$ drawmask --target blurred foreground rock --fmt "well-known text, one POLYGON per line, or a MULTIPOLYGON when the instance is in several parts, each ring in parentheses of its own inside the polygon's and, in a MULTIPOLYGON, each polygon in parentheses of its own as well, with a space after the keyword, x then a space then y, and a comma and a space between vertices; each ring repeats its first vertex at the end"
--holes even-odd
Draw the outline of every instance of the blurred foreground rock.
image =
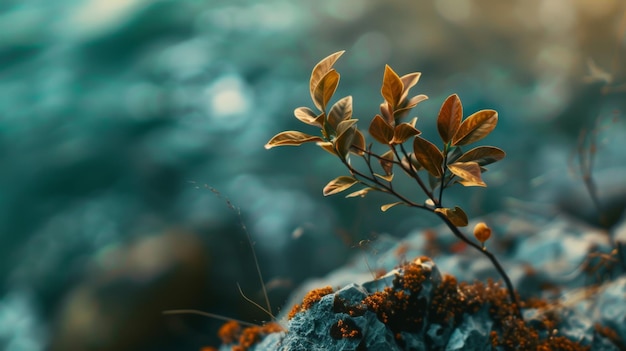
POLYGON ((209 258, 202 242, 196 235, 175 232, 141 239, 128 247, 105 253, 98 262, 92 262, 87 278, 67 294, 58 314, 51 341, 50 351, 76 351, 117 350, 122 351, 149 350, 159 350, 174 339, 176 329, 185 329, 180 325, 171 325, 172 319, 162 315, 165 310, 185 308, 196 308, 203 305, 202 299, 207 295, 209 258))

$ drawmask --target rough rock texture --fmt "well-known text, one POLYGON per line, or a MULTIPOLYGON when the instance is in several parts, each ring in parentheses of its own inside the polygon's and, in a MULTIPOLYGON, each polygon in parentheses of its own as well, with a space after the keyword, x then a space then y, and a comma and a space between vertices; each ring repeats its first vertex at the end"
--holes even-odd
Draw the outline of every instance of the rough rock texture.
MULTIPOLYGON (((525 323, 513 317, 506 291, 494 283, 458 284, 452 276, 442 276, 432 260, 422 257, 391 271, 383 276, 360 285, 352 283, 335 292, 324 289, 313 291, 305 297, 303 304, 294 309, 286 326, 287 332, 271 334, 261 342, 243 349, 258 350, 494 350, 520 349, 525 350, 620 350, 626 334, 626 277, 582 290, 562 303, 544 304, 525 303, 523 312, 525 323), (593 293, 593 301, 588 298, 593 293)), ((236 342, 222 346, 221 350, 231 350, 236 342)))

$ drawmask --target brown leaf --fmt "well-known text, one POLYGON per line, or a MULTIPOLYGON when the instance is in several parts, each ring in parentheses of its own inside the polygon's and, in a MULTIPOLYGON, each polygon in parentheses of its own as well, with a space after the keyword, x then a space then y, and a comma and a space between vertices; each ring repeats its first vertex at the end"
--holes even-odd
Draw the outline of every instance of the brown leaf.
POLYGON ((413 97, 409 100, 407 101, 406 106, 403 107, 405 108, 412 108, 416 106, 419 103, 428 99, 428 96, 423 94, 421 94, 413 97))
POLYGON ((350 120, 345 120, 340 122, 336 127, 336 132, 337 136, 339 136, 343 134, 343 133, 354 125, 358 122, 358 119, 348 119, 350 120))
POLYGON ((352 145, 351 152, 355 154, 360 156, 364 154, 364 151, 366 147, 365 139, 362 133, 357 129, 355 129, 355 136, 354 134, 352 145))
MULTIPOLYGON (((355 134, 356 127, 352 126, 348 126, 347 129, 343 130, 340 135, 336 138, 335 143, 335 147, 339 155, 342 159, 346 158, 350 150, 350 148, 353 142, 353 138, 355 134)), ((340 127, 343 124, 349 124, 346 122, 357 121, 355 120, 347 120, 349 121, 344 121, 340 123, 340 127)))
POLYGON ((380 115, 376 115, 370 124, 369 129, 369 133, 374 139, 383 144, 388 144, 392 140, 394 135, 394 131, 392 127, 386 122, 383 119, 380 115))
POLYGON ((381 117, 382 116, 385 121, 389 124, 393 126, 395 122, 393 115, 394 115, 392 109, 389 104, 385 101, 380 104, 381 117))
POLYGON ((383 175, 375 173, 373 173, 374 176, 378 178, 382 179, 388 182, 392 182, 393 178, 394 178, 394 174, 393 173, 388 175, 383 175))
POLYGON ((405 103, 401 100, 400 106, 395 110, 394 115, 394 120, 396 121, 400 120, 406 116, 418 103, 427 99, 429 98, 427 96, 422 94, 422 95, 415 96, 413 97, 405 103))
POLYGON ((294 146, 298 146, 304 143, 310 142, 323 141, 323 139, 319 137, 310 135, 297 131, 284 131, 274 136, 264 147, 268 149, 278 146, 284 146, 289 145, 294 146))
POLYGON ((328 115, 328 121, 332 127, 336 129, 340 121, 349 120, 352 116, 353 111, 352 104, 352 96, 348 96, 341 99, 334 104, 331 109, 328 115))
POLYGON ((481 173, 480 166, 475 162, 455 162, 455 163, 448 165, 448 169, 455 175, 462 179, 458 182, 465 186, 478 186, 487 187, 481 177, 481 173))
POLYGON ((412 137, 420 134, 421 132, 414 127, 414 126, 409 123, 401 123, 394 128, 394 135, 391 141, 392 144, 402 144, 407 140, 412 137))
POLYGON ((470 150, 465 153, 457 159, 457 162, 468 162, 472 161, 475 162, 480 166, 484 166, 498 161, 504 158, 506 154, 504 151, 496 147, 488 146, 481 146, 470 150))
POLYGON ((448 144, 455 135, 461 124, 463 116, 463 111, 461 102, 457 94, 452 94, 445 100, 440 109, 437 121, 437 128, 444 144, 448 144))
POLYGON ((378 189, 372 187, 368 187, 351 193, 347 195, 346 194, 346 198, 358 197, 357 196, 364 198, 370 191, 377 191, 378 189))
POLYGON ((403 83, 399 76, 393 71, 389 65, 386 65, 383 80, 383 84, 381 89, 381 93, 384 98, 389 104, 392 110, 399 104, 404 88, 403 83))
POLYGON ((385 212, 392 207, 395 207, 393 206, 404 204, 403 202, 394 202, 396 203, 392 203, 386 204, 381 206, 381 211, 385 212))
POLYGON ((315 101, 314 94, 316 88, 323 78, 332 68, 334 64, 338 59, 345 51, 340 51, 332 54, 321 60, 313 69, 311 74, 310 83, 310 90, 311 96, 313 101, 315 101))
POLYGON ((457 146, 466 145, 480 140, 489 134, 496 126, 498 119, 498 113, 494 110, 482 110, 473 114, 465 119, 454 136, 452 145, 457 146))
POLYGON ((414 146, 414 153, 417 160, 430 174, 436 178, 440 178, 443 174, 442 166, 443 162, 443 156, 441 152, 435 145, 424 139, 418 136, 414 138, 413 148, 414 146))
POLYGON ((403 93, 399 101, 403 101, 408 95, 409 90, 414 86, 416 85, 419 80, 421 76, 421 72, 413 72, 415 73, 410 73, 405 75, 400 78, 403 84, 403 93))
POLYGON ((348 176, 339 176, 331 181, 324 187, 323 191, 323 195, 326 196, 332 195, 343 191, 349 188, 359 182, 355 178, 348 176))
POLYGON ((442 214, 454 225, 458 227, 463 227, 468 225, 468 218, 465 212, 459 207, 457 205, 454 209, 446 208, 436 208, 434 211, 442 214))
POLYGON ((331 142, 327 142, 323 141, 325 142, 317 142, 316 144, 326 151, 336 156, 337 154, 334 144, 331 142))
POLYGON ((332 69, 323 77, 314 89, 312 95, 313 101, 317 108, 321 111, 325 111, 328 103, 335 91, 338 85, 340 76, 336 70, 332 69))
POLYGON ((393 150, 390 150, 383 154, 379 160, 379 162, 384 171, 386 175, 390 175, 392 174, 393 162, 395 158, 395 154, 394 154, 393 150))
POLYGON ((299 107, 294 110, 294 116, 299 120, 307 124, 319 127, 323 127, 321 123, 319 123, 318 116, 314 111, 307 107, 299 107))

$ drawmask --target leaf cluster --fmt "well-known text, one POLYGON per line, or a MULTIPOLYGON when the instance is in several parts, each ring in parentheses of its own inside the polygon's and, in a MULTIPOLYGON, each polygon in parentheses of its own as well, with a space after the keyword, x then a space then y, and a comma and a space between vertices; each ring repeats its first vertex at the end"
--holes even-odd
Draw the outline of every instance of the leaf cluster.
POLYGON ((326 151, 338 157, 350 171, 350 175, 339 176, 328 183, 322 191, 325 196, 340 193, 357 184, 364 186, 359 190, 350 193, 345 197, 365 197, 371 190, 393 194, 399 201, 381 206, 381 210, 385 211, 398 204, 424 208, 443 215, 456 226, 467 226, 467 216, 460 207, 447 208, 442 206, 442 195, 445 188, 458 183, 464 186, 487 186, 481 177, 487 166, 504 158, 506 152, 494 146, 480 146, 464 151, 465 147, 483 139, 495 128, 498 121, 498 113, 492 109, 481 110, 471 114, 464 119, 462 104, 458 94, 450 95, 443 103, 437 117, 437 129, 441 140, 440 147, 423 137, 416 127, 417 117, 403 122, 412 109, 429 98, 422 94, 411 96, 410 91, 419 81, 421 73, 417 72, 400 76, 386 64, 381 89, 383 101, 380 105, 380 112, 371 119, 366 133, 359 129, 357 125, 358 120, 353 118, 353 96, 346 96, 329 105, 339 83, 340 75, 333 66, 345 51, 341 51, 330 55, 319 62, 312 70, 309 87, 312 100, 316 111, 308 107, 295 108, 294 114, 297 119, 306 124, 319 128, 320 133, 313 135, 298 131, 285 131, 276 135, 265 145, 266 149, 287 145, 297 146, 313 142, 326 151), (414 180, 427 196, 424 204, 413 202, 393 190, 394 173, 397 168, 414 180), (364 160, 366 170, 362 171, 354 167, 350 159, 351 154, 360 157, 364 160), (386 152, 376 153, 373 149, 374 142, 385 146, 386 152), (366 144, 366 134, 374 141, 366 144))
POLYGON ((366 144, 365 133, 357 127, 358 120, 353 118, 352 96, 342 98, 329 107, 329 103, 337 88, 340 76, 333 66, 344 52, 340 51, 330 55, 319 62, 313 69, 310 80, 310 94, 317 111, 307 107, 300 107, 294 110, 295 117, 304 123, 319 128, 319 134, 313 135, 298 131, 284 131, 272 137, 264 147, 268 149, 278 146, 291 145, 296 146, 312 142, 338 158, 351 174, 337 177, 329 182, 322 191, 325 196, 336 194, 347 190, 357 184, 363 187, 359 190, 349 193, 346 197, 364 197, 371 191, 383 192, 395 197, 398 201, 380 206, 383 212, 399 204, 429 211, 439 216, 456 237, 480 252, 489 259, 505 282, 511 303, 517 310, 517 318, 522 319, 517 296, 510 279, 496 258, 484 245, 491 235, 491 231, 484 223, 475 229, 475 237, 479 244, 471 240, 459 228, 468 224, 468 216, 459 206, 444 207, 442 203, 443 189, 458 183, 464 186, 487 186, 482 178, 487 166, 504 158, 506 152, 494 146, 480 146, 464 151, 467 146, 481 140, 494 130, 498 121, 498 112, 489 109, 477 111, 464 118, 461 100, 456 94, 451 95, 443 102, 437 117, 437 129, 441 140, 440 147, 423 137, 416 127, 417 117, 407 122, 403 121, 412 109, 428 97, 422 94, 410 97, 410 91, 419 81, 421 73, 412 73, 400 76, 387 64, 385 68, 381 90, 383 101, 380 105, 380 114, 376 114, 370 121, 367 132, 373 141, 366 144), (394 173, 397 168, 414 180, 426 197, 423 202, 415 202, 394 189, 394 173), (351 156, 362 158, 365 167, 357 168, 352 165, 351 156), (373 148, 374 142, 381 145, 387 151, 378 154, 373 148))

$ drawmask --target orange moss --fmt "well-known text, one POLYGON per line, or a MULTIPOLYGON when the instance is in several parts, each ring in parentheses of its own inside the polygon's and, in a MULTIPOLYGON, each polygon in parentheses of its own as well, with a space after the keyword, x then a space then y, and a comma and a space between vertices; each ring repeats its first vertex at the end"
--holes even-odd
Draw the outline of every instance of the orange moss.
POLYGON ((332 337, 336 339, 343 338, 360 338, 362 335, 361 331, 358 327, 353 321, 349 320, 343 321, 345 320, 339 320, 335 324, 331 326, 331 330, 330 332, 332 337))
POLYGON ((219 328, 218 332, 218 336, 224 344, 230 344, 234 343, 238 339, 241 334, 242 328, 238 322, 234 321, 228 321, 219 328))
MULTIPOLYGON (((417 330, 423 322, 421 314, 413 312, 424 309, 426 302, 418 297, 422 284, 427 279, 427 275, 431 272, 425 272, 420 265, 415 262, 411 262, 401 267, 405 273, 396 277, 393 282, 395 288, 387 287, 382 291, 373 293, 364 298, 362 303, 366 305, 368 309, 376 313, 378 318, 395 332, 417 330)), ((417 260, 427 261, 431 259, 424 257, 417 260)))
MULTIPOLYGON (((283 327, 278 323, 272 322, 259 326, 252 326, 244 328, 236 321, 228 321, 218 330, 218 335, 224 344, 233 344, 232 351, 245 351, 260 341, 265 335, 284 331, 283 327)), ((214 350, 214 348, 210 348, 202 349, 204 351, 214 350)))
POLYGON ((314 304, 320 301, 321 298, 334 292, 333 288, 330 285, 325 287, 311 290, 304 296, 302 304, 297 304, 293 306, 288 315, 288 319, 292 319, 296 314, 307 310, 314 304))
MULTIPOLYGON (((473 283, 459 282, 452 275, 444 275, 441 282, 432 293, 432 299, 429 304, 425 297, 420 296, 424 282, 430 278, 431 271, 422 267, 421 262, 430 261, 428 257, 422 257, 402 266, 402 274, 398 274, 393 281, 393 287, 387 287, 383 290, 369 294, 359 304, 352 306, 336 296, 332 306, 335 313, 346 313, 352 316, 362 315, 367 310, 374 312, 380 320, 393 332, 399 345, 404 343, 401 332, 414 332, 420 330, 425 320, 444 325, 458 325, 466 313, 475 313, 485 308, 494 323, 489 336, 493 347, 508 350, 545 350, 584 351, 590 349, 558 334, 558 322, 554 313, 543 313, 540 321, 534 320, 532 327, 517 317, 517 307, 510 303, 508 291, 499 284, 488 279, 487 283, 477 282, 473 283)), ((232 321, 223 325, 218 334, 225 344, 234 344, 232 351, 245 351, 268 334, 283 331, 282 327, 274 323, 242 329, 238 323, 232 321)), ((289 320, 298 313, 307 310, 325 296, 334 292, 331 286, 312 290, 305 295, 301 304, 295 305, 289 314, 289 320)), ((341 319, 331 327, 330 333, 333 338, 362 338, 362 332, 351 319, 341 319)), ((550 303, 544 299, 533 299, 520 302, 523 308, 542 308, 549 307, 550 303)), ((596 331, 618 345, 623 342, 610 328, 596 326, 596 331)))
MULTIPOLYGON (((426 313, 419 313, 426 308, 426 300, 418 298, 424 281, 429 278, 430 271, 426 271, 416 262, 429 260, 424 257, 403 266, 404 273, 395 279, 392 287, 388 287, 381 291, 370 294, 362 301, 371 311, 375 312, 380 320, 387 325, 394 334, 399 336, 401 331, 411 332, 419 328, 423 322, 422 318, 426 317, 429 322, 458 325, 464 313, 476 313, 482 308, 486 308, 494 323, 490 336, 493 347, 501 347, 507 350, 552 350, 581 351, 590 349, 558 334, 558 322, 553 314, 545 314, 540 322, 533 328, 517 317, 517 307, 509 302, 508 291, 498 283, 488 280, 486 284, 481 282, 459 284, 454 276, 444 275, 441 282, 434 291, 426 313)), ((550 305, 547 301, 535 299, 523 303, 523 307, 542 307, 550 305)), ((397 342, 402 343, 401 337, 397 342)))
POLYGON ((429 311, 429 316, 431 320, 441 324, 452 322, 458 323, 460 317, 463 313, 465 309, 464 303, 465 299, 461 296, 459 296, 457 282, 456 278, 450 275, 443 275, 441 284, 434 292, 429 311))

